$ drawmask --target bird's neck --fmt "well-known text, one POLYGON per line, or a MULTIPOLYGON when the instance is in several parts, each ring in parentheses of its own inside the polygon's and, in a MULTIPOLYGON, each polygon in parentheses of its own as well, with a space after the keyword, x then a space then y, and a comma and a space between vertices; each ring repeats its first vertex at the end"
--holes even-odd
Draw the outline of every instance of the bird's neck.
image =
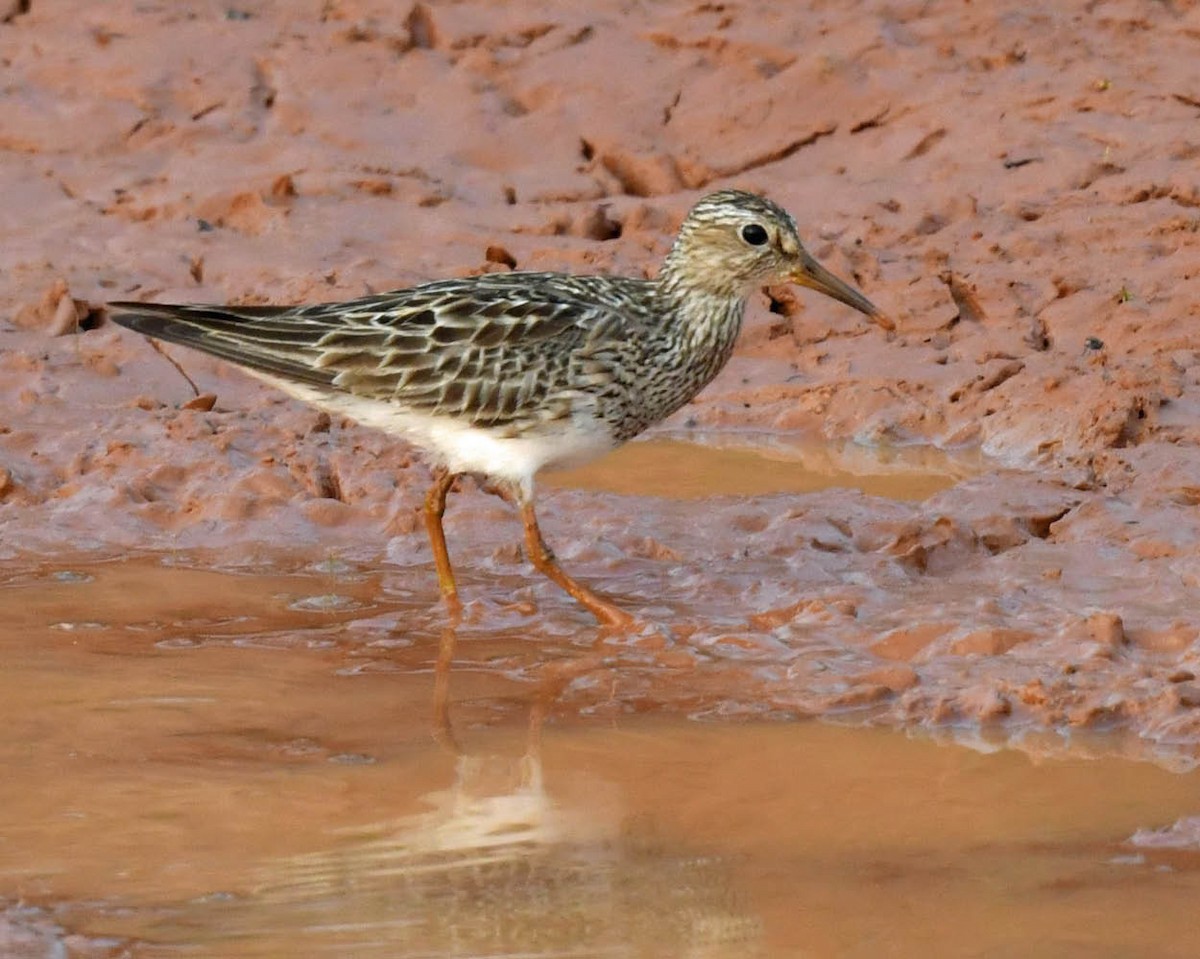
POLYGON ((667 318, 664 333, 677 347, 673 352, 684 376, 695 382, 696 392, 714 378, 729 360, 742 325, 746 299, 742 291, 708 289, 700 284, 682 282, 665 268, 657 280, 659 294, 664 305, 663 316, 667 318))
POLYGON ((719 257, 715 258, 709 249, 694 240, 685 227, 665 258, 656 281, 663 293, 679 298, 702 294, 712 298, 723 297, 733 301, 744 301, 746 296, 744 284, 739 277, 732 273, 719 257))
POLYGON ((716 353, 722 357, 721 364, 726 359, 740 330, 747 298, 745 290, 728 282, 722 282, 722 270, 706 270, 692 258, 682 254, 677 243, 665 261, 655 282, 675 337, 689 352, 716 353))

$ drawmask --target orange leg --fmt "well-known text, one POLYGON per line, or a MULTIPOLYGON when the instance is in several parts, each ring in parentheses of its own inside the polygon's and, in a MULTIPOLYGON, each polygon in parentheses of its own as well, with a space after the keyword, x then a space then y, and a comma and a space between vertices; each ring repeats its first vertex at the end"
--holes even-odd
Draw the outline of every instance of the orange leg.
POLYGON ((434 472, 434 482, 427 494, 424 503, 424 519, 431 545, 438 576, 439 585, 443 598, 454 615, 461 611, 454 575, 450 561, 442 522, 445 510, 447 496, 456 476, 443 468, 434 472))
MULTIPOLYGON (((541 533, 532 501, 517 492, 515 496, 524 525, 525 541, 528 558, 535 568, 556 584, 592 613, 602 625, 624 629, 632 627, 636 621, 632 616, 601 597, 566 573, 558 563, 552 551, 545 542, 541 533)), ((507 491, 507 495, 503 494, 506 499, 513 495, 512 491, 507 491)))

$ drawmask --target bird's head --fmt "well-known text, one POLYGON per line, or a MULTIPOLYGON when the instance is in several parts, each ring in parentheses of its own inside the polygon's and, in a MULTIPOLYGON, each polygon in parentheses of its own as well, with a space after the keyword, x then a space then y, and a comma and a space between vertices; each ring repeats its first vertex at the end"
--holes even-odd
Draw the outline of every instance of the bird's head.
POLYGON ((760 196, 737 190, 725 190, 705 196, 693 207, 684 222, 664 269, 671 283, 720 295, 743 296, 758 287, 789 282, 814 289, 854 308, 887 330, 894 328, 890 320, 861 293, 828 271, 802 247, 794 219, 780 206, 760 196))

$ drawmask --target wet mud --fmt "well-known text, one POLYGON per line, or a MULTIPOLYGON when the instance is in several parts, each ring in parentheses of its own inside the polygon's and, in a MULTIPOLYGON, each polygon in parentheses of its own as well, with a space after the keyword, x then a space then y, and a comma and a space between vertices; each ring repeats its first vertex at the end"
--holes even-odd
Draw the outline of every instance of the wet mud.
MULTIPOLYGON (((419 796, 445 788, 461 759, 442 755, 440 786, 412 770, 427 755, 431 689, 452 671, 456 702, 482 737, 516 738, 532 702, 572 770, 677 748, 748 777, 731 757, 780 749, 779 761, 828 814, 840 803, 788 749, 834 755, 884 741, 928 776, 957 754, 959 777, 974 754, 803 723, 810 716, 995 747, 1043 760, 1083 753, 1152 761, 1099 763, 1072 787, 1071 757, 1024 774, 1026 758, 1008 753, 977 760, 1016 796, 1053 781, 1080 801, 1121 783, 1156 792, 1163 804, 1111 821, 1098 803, 1079 815, 1092 832, 1012 834, 1033 859, 1054 848, 1037 894, 1085 889, 1094 916, 1110 903, 1191 890, 1196 808, 1168 800, 1200 755, 1200 6, 1118 0, 1082 6, 772 3, 0 4, 0 643, 4 643, 13 761, 28 765, 8 782, 0 941, 16 949, 70 940, 80 955, 119 954, 123 942, 192 942, 210 896, 262 894, 303 925, 328 897, 330 858, 306 861, 307 878, 249 879, 294 857, 393 854, 359 839, 279 844, 257 835, 252 819, 233 820, 205 862, 132 857, 127 883, 111 864, 124 854, 102 844, 134 806, 130 768, 153 778, 163 815, 139 820, 138 844, 152 850, 201 811, 283 803, 283 784, 345 826, 420 815, 419 796), (647 439, 584 470, 545 476, 538 503, 544 531, 568 569, 636 615, 643 626, 624 636, 600 632, 585 613, 529 570, 510 510, 463 480, 446 515, 465 607, 446 670, 446 618, 418 514, 428 468, 405 446, 303 407, 221 362, 167 348, 167 356, 104 320, 106 300, 295 302, 333 300, 443 277, 516 267, 650 275, 684 214, 703 190, 733 185, 770 194, 795 214, 809 250, 895 320, 894 332, 798 290, 768 290, 753 298, 737 353, 711 388, 647 439), (49 798, 80 781, 112 802, 111 818, 49 798), (110 895, 147 906, 127 923, 81 902, 110 895), (97 854, 70 862, 46 822, 97 854), (231 877, 224 858, 240 842, 247 870, 231 877), (281 709, 274 720, 252 714, 259 697, 281 709), (198 657, 214 657, 210 679, 194 674, 198 657)), ((574 838, 545 868, 565 874, 603 846, 613 888, 626 868, 649 884, 709 847, 714 827, 700 816, 657 847, 660 819, 622 839, 574 838)), ((856 953, 834 938, 799 938, 759 886, 724 861, 695 879, 754 948, 856 953)), ((894 836, 828 853, 848 866, 843 906, 912 879, 893 860, 852 858, 894 836)), ((928 883, 973 870, 990 850, 958 850, 973 863, 917 857, 928 883)), ((1070 923, 1057 955, 1095 955, 1101 931, 1070 923)), ((614 768, 636 823, 652 805, 614 768)), ((806 886, 814 909, 840 915, 834 896, 806 886)))

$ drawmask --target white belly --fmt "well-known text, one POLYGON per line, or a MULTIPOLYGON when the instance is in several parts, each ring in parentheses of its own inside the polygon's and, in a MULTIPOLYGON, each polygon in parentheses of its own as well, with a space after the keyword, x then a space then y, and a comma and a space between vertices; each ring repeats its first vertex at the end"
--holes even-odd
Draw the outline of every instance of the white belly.
POLYGON ((452 472, 474 472, 517 484, 527 491, 531 490, 533 477, 543 468, 579 465, 611 451, 616 445, 609 433, 597 424, 568 420, 548 424, 543 433, 516 437, 502 435, 502 431, 474 427, 453 418, 404 411, 387 402, 317 389, 263 374, 254 374, 293 396, 329 412, 346 416, 359 423, 405 439, 422 449, 452 472))

